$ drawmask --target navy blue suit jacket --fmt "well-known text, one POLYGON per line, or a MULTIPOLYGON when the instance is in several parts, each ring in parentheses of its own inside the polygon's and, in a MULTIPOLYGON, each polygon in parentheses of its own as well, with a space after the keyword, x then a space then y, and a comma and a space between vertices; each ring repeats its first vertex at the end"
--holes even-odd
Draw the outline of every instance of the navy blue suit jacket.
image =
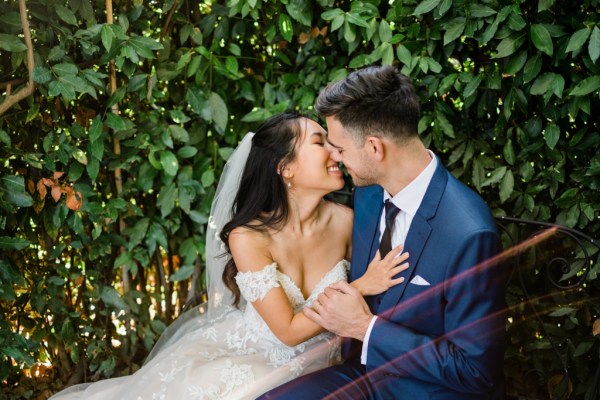
MULTIPOLYGON (((401 273, 405 281, 380 295, 367 298, 371 311, 379 316, 370 334, 366 367, 368 379, 380 398, 486 400, 503 398, 503 360, 505 323, 504 282, 504 270, 495 255, 501 250, 495 223, 487 206, 477 194, 453 177, 438 160, 438 165, 421 204, 410 226, 404 246, 405 251, 410 252, 409 269, 401 273), (411 282, 417 275, 431 285, 419 285, 411 282)), ((383 203, 383 190, 378 185, 354 189, 354 203, 353 252, 350 275, 351 281, 361 276, 376 253, 379 240, 379 224, 383 203)), ((358 362, 351 349, 360 351, 362 345, 356 341, 353 347, 349 342, 344 345, 344 356, 352 362, 358 362)))

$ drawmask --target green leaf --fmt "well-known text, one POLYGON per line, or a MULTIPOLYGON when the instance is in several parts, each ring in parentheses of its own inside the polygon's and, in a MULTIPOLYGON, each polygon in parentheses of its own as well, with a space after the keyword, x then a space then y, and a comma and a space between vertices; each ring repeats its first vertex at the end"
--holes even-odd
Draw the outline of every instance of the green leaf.
POLYGON ((61 76, 68 76, 77 75, 78 71, 78 67, 74 64, 70 63, 60 63, 53 66, 52 67, 52 71, 58 75, 61 76))
POLYGON ((1 178, 0 184, 0 189, 4 194, 5 199, 15 206, 20 207, 28 207, 33 205, 33 200, 31 196, 25 190, 24 179, 22 176, 8 175, 1 178))
MULTIPOLYGON (((157 204, 161 210, 161 214, 163 218, 170 214, 175 205, 175 202, 178 196, 178 191, 173 182, 161 189, 158 196, 158 200, 157 204)), ((150 235, 150 230, 147 234, 150 235)))
POLYGON ((90 139, 90 152, 93 158, 99 161, 101 161, 104 153, 104 144, 102 140, 91 141, 90 139))
MULTIPOLYGON (((110 305, 117 309, 122 310, 129 310, 128 306, 119 293, 113 288, 108 286, 104 286, 101 291, 100 298, 108 305, 110 305)), ((117 261, 122 257, 118 257, 116 261, 115 260, 115 265, 117 265, 117 261)), ((127 252, 122 254, 128 254, 127 252)))
POLYGON ((59 4, 55 4, 54 6, 58 16, 62 20, 68 24, 77 26, 78 24, 77 19, 75 15, 71 10, 64 6, 59 4))
POLYGON ((469 8, 471 16, 471 17, 476 18, 484 18, 495 14, 498 12, 493 9, 487 6, 480 4, 472 4, 467 8, 469 8))
POLYGON ((538 50, 550 56, 554 55, 553 54, 553 46, 552 39, 547 29, 544 25, 540 24, 533 24, 530 29, 530 33, 532 41, 538 50))
POLYGON ((399 61, 403 63, 405 65, 410 65, 412 58, 411 52, 405 46, 401 44, 400 43, 397 47, 396 51, 396 55, 399 61))
POLYGON ((0 142, 4 143, 7 147, 10 147, 11 145, 11 140, 10 136, 6 133, 6 131, 0 128, 0 142))
POLYGON ((79 162, 84 165, 86 165, 88 164, 88 160, 86 154, 80 149, 75 149, 72 153, 73 158, 75 159, 79 162))
POLYGON ((585 79, 578 84, 576 86, 569 94, 572 96, 584 96, 600 88, 600 75, 596 75, 585 79))
POLYGON ((167 129, 168 134, 175 140, 182 143, 185 143, 189 142, 189 135, 187 131, 182 127, 177 125, 170 125, 167 129))
POLYGON ((169 281, 174 282, 176 282, 188 279, 193 273, 194 269, 194 265, 188 265, 186 266, 182 266, 174 273, 169 276, 169 281))
POLYGON ((192 87, 187 90, 186 99, 192 111, 203 118, 206 122, 211 120, 211 111, 205 96, 203 92, 199 88, 195 87, 192 87))
POLYGON ((480 74, 478 74, 468 82, 463 92, 463 96, 466 98, 472 96, 475 92, 481 83, 483 76, 480 74))
POLYGON ((525 34, 518 34, 516 35, 512 35, 504 39, 498 44, 497 49, 497 54, 491 58, 503 58, 508 56, 512 54, 518 50, 525 41, 525 34))
POLYGON ((25 239, 16 237, 0 236, 0 249, 16 250, 18 251, 23 249, 29 246, 31 242, 25 239))
POLYGON ((115 37, 113 30, 108 24, 106 24, 102 26, 101 35, 101 40, 103 45, 106 50, 106 51, 110 51, 112 46, 113 40, 115 37))
POLYGON ((547 10, 551 8, 555 1, 556 0, 539 0, 538 5, 538 12, 541 12, 547 10))
POLYGON ((215 180, 214 171, 209 169, 204 172, 201 177, 201 182, 204 187, 209 187, 213 184, 215 180))
POLYGON ((560 137, 560 127, 552 122, 545 130, 544 133, 544 137, 546 144, 550 149, 554 149, 560 137))
POLYGON ((425 0, 418 5, 413 13, 413 15, 419 15, 427 13, 434 9, 436 7, 437 7, 441 0, 425 0))
POLYGON ((177 151, 177 157, 181 159, 190 158, 196 155, 198 151, 198 149, 192 146, 184 146, 177 151))
POLYGON ((222 98, 215 92, 211 92, 208 100, 210 107, 211 111, 212 119, 221 130, 225 131, 227 125, 228 119, 228 112, 226 104, 222 98))
POLYGON ((11 52, 22 52, 27 50, 27 46, 16 36, 0 33, 0 49, 2 49, 11 52))
POLYGON ((32 74, 32 78, 35 82, 43 84, 48 82, 52 79, 52 75, 50 70, 45 67, 41 66, 37 66, 33 69, 32 74))
POLYGON ((455 133, 454 128, 443 113, 441 112, 436 112, 435 117, 435 121, 440 127, 446 136, 447 136, 451 138, 455 138, 455 133))
POLYGON ((135 225, 131 231, 130 239, 127 245, 129 252, 135 247, 140 244, 145 237, 150 223, 150 219, 146 217, 139 220, 135 225))
POLYGON ((102 121, 100 115, 97 115, 92 121, 89 128, 89 136, 91 141, 97 141, 102 135, 102 128, 103 126, 102 121))
POLYGON ((321 18, 327 21, 333 20, 334 19, 339 16, 343 16, 345 12, 338 8, 334 9, 323 12, 321 15, 321 18))
POLYGON ((346 21, 354 25, 360 26, 367 29, 370 28, 370 27, 366 19, 362 16, 361 15, 351 11, 351 12, 347 13, 346 16, 346 21))
POLYGON ((286 4, 286 8, 290 16, 295 20, 306 26, 310 27, 312 23, 312 12, 313 6, 311 0, 293 0, 295 1, 290 1, 286 4))
POLYGON ((546 93, 550 88, 552 83, 555 78, 555 73, 544 73, 537 78, 534 82, 530 90, 530 94, 535 95, 542 95, 546 93))
POLYGON ((596 62, 600 55, 600 30, 598 26, 595 26, 592 32, 589 43, 588 48, 588 52, 593 63, 596 62))
POLYGON ((499 195, 501 203, 505 203, 513 192, 514 188, 514 178, 512 170, 508 170, 505 175, 504 175, 500 184, 500 188, 499 195))
POLYGON ((125 130, 127 129, 127 125, 124 119, 117 114, 110 112, 106 115, 106 120, 105 122, 107 126, 115 131, 120 131, 125 130))
POLYGON ((127 42, 128 45, 132 47, 139 56, 144 58, 151 59, 155 58, 153 51, 162 49, 163 47, 160 43, 153 39, 146 37, 140 36, 136 36, 130 38, 127 42))
POLYGON ((554 317, 561 317, 567 315, 569 315, 577 311, 576 309, 569 307, 562 307, 558 309, 557 310, 550 313, 547 315, 554 317))
POLYGON ((380 40, 384 42, 390 42, 392 38, 392 32, 391 28, 389 24, 386 20, 381 20, 378 31, 380 40))
POLYGON ((282 36, 286 41, 291 42, 293 35, 293 27, 291 19, 287 14, 283 13, 281 13, 278 18, 278 22, 279 30, 282 36))
POLYGON ((459 17, 454 19, 444 26, 445 30, 444 37, 444 46, 461 36, 464 31, 466 25, 466 21, 464 17, 459 17))
POLYGON ((535 54, 534 56, 529 59, 525 65, 523 74, 524 84, 536 78, 541 70, 542 64, 541 56, 539 54, 535 54))
POLYGON ((492 172, 489 175, 482 183, 482 187, 488 186, 496 183, 500 181, 504 176, 506 174, 507 168, 506 166, 502 166, 497 168, 492 172))
POLYGON ((160 158, 160 162, 163 169, 167 175, 172 176, 176 175, 179 168, 179 164, 176 156, 169 150, 166 150, 161 152, 160 158))
POLYGON ((514 165, 515 161, 515 153, 511 139, 508 139, 503 148, 503 153, 505 161, 510 165, 514 165))
POLYGON ((575 51, 581 49, 587 40, 591 33, 591 30, 588 28, 584 28, 577 31, 573 34, 569 40, 567 47, 565 51, 570 52, 575 51))

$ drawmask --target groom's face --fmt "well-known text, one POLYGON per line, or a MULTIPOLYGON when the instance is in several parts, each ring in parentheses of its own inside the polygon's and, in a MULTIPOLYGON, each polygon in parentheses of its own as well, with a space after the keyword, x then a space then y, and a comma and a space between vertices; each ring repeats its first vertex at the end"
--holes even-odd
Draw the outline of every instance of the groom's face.
POLYGON ((378 183, 377 182, 374 166, 369 158, 364 146, 357 146, 356 142, 350 134, 334 116, 326 117, 326 122, 328 130, 327 140, 330 145, 331 157, 337 162, 342 162, 351 176, 354 184, 357 186, 366 186, 378 183))

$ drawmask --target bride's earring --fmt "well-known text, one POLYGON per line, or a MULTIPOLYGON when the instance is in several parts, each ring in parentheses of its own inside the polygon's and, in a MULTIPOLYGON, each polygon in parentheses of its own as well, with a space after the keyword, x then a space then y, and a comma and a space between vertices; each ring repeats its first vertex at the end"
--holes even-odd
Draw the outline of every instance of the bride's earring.
POLYGON ((288 189, 291 189, 292 188, 292 184, 291 181, 287 181, 287 185, 288 189))

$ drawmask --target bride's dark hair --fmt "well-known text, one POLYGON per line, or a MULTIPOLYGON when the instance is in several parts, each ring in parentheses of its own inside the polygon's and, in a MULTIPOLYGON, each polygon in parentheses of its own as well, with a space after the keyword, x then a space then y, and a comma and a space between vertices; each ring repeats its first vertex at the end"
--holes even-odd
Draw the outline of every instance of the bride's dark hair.
POLYGON ((231 231, 238 227, 243 226, 251 229, 262 230, 273 227, 279 227, 286 222, 288 215, 287 189, 283 178, 280 173, 284 166, 295 158, 295 148, 301 134, 300 118, 305 116, 294 112, 286 112, 272 117, 263 123, 256 131, 252 141, 252 146, 241 177, 239 188, 232 207, 232 220, 225 224, 220 234, 221 240, 225 243, 229 258, 225 266, 222 279, 233 295, 233 305, 238 307, 240 299, 240 291, 235 280, 237 269, 234 261, 230 254, 229 243, 228 239, 231 231))

